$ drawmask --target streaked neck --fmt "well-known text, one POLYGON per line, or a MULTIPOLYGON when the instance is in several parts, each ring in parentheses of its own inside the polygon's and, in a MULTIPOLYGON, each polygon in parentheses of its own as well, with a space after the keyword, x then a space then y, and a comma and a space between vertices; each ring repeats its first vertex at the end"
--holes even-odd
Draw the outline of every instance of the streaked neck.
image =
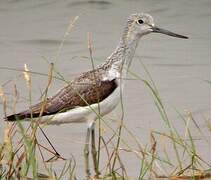
POLYGON ((128 38, 123 35, 117 47, 113 53, 108 57, 106 62, 105 63, 109 68, 115 71, 117 71, 125 77, 130 66, 135 53, 136 48, 138 44, 140 37, 132 37, 128 38))

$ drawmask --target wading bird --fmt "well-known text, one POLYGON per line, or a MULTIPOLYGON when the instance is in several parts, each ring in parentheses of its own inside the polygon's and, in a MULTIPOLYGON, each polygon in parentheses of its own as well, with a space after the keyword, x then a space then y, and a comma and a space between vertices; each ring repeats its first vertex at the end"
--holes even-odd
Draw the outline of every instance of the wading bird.
POLYGON ((134 56, 136 48, 141 37, 150 33, 160 33, 179 38, 187 39, 188 37, 165 30, 155 26, 153 18, 148 14, 141 13, 139 14, 134 14, 130 15, 123 30, 123 32, 119 42, 116 48, 110 56, 106 60, 104 63, 98 66, 93 70, 85 72, 81 74, 70 82, 67 86, 61 89, 58 93, 51 97, 47 98, 45 102, 41 102, 24 111, 6 117, 6 121, 27 120, 37 120, 41 123, 52 124, 60 124, 76 122, 86 122, 88 125, 84 151, 85 155, 85 166, 87 179, 90 177, 89 160, 89 149, 90 135, 91 137, 91 147, 95 173, 98 174, 97 170, 95 140, 95 122, 99 116, 104 116, 113 110, 117 105, 120 100, 120 96, 124 83, 124 78, 126 77, 128 69, 134 56))

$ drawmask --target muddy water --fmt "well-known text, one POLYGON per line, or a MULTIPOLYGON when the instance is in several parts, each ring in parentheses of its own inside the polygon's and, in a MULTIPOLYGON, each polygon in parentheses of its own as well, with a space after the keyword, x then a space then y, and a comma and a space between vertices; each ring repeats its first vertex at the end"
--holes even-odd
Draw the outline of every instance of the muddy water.
MULTIPOLYGON (((51 0, 42 1, 11 0, 0 2, 0 67, 7 67, 21 69, 26 62, 30 70, 47 74, 48 66, 46 59, 50 62, 54 62, 58 70, 68 80, 80 72, 91 68, 91 62, 85 58, 89 56, 87 48, 87 31, 92 34, 94 49, 94 57, 99 64, 111 53, 118 41, 126 18, 130 13, 139 12, 147 12, 154 16, 156 24, 182 34, 190 36, 189 40, 176 39, 162 35, 155 34, 144 37, 141 41, 136 53, 131 70, 142 77, 146 77, 142 66, 139 61, 141 59, 150 72, 159 89, 161 96, 167 107, 169 116, 181 134, 184 133, 184 125, 175 112, 175 108, 184 114, 184 110, 191 110, 197 122, 205 134, 210 139, 205 120, 211 117, 210 97, 211 93, 211 85, 204 80, 211 80, 211 30, 211 0, 191 0, 176 1, 156 0, 140 1, 136 0, 92 1, 63 0, 59 1, 51 0), (55 59, 59 45, 70 20, 76 16, 80 16, 75 27, 66 41, 56 61, 55 59)), ((128 80, 124 96, 125 124, 140 140, 144 144, 148 142, 150 130, 155 129, 159 131, 165 130, 165 126, 159 115, 148 89, 140 81, 128 80)), ((84 124, 71 125, 45 127, 45 130, 59 152, 68 159, 73 155, 77 161, 77 175, 83 177, 83 145, 86 127, 84 124)), ((8 94, 9 101, 13 100, 10 94, 13 84, 17 84, 20 95, 20 101, 17 106, 18 111, 28 106, 26 99, 28 95, 26 86, 20 72, 0 69, 0 84, 2 85, 9 80, 13 81, 4 89, 8 94)), ((33 75, 32 79, 33 83, 33 102, 38 101, 47 81, 45 76, 33 75)), ((123 161, 130 165, 128 171, 130 176, 137 177, 140 162, 133 154, 125 153, 123 161)), ((193 130, 199 146, 200 155, 211 162, 211 158, 208 146, 204 144, 199 133, 193 130)), ((49 93, 51 95, 65 84, 55 79, 49 93)), ((125 141, 134 147, 133 142, 125 132, 124 137, 125 141)), ((108 117, 115 118, 119 116, 119 109, 108 117)), ((1 137, 4 124, 1 120, 1 137)), ((42 135, 39 141, 44 141, 42 135)), ((0 115, 4 115, 1 108, 0 115)), ((114 128, 115 123, 110 122, 114 128)), ((105 156, 101 160, 105 162, 105 156)))

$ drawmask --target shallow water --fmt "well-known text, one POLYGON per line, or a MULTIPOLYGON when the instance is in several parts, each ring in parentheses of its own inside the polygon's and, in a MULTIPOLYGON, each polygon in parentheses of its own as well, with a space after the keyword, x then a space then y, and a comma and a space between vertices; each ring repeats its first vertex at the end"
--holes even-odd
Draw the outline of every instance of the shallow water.
MULTIPOLYGON (((162 98, 166 104, 169 116, 181 133, 184 133, 183 125, 174 108, 184 114, 184 110, 192 111, 195 119, 205 133, 208 138, 210 138, 206 125, 205 119, 210 119, 211 115, 210 99, 211 85, 204 80, 211 80, 211 50, 211 22, 211 4, 210 0, 159 1, 152 0, 144 1, 137 0, 93 1, 62 0, 58 1, 52 0, 41 1, 25 0, 0 1, 0 20, 1 24, 0 37, 0 67, 8 67, 22 70, 25 62, 33 72, 48 73, 48 66, 45 59, 50 62, 54 62, 58 70, 66 79, 70 79, 80 72, 91 68, 91 62, 83 57, 89 57, 87 46, 87 31, 92 34, 94 50, 94 58, 99 61, 103 61, 114 49, 118 41, 126 19, 129 14, 136 12, 146 12, 151 14, 155 19, 156 24, 164 28, 189 36, 190 40, 183 40, 156 34, 150 35, 142 39, 136 53, 131 70, 142 77, 146 76, 143 68, 139 61, 141 59, 147 67, 158 87, 162 98), (63 35, 69 23, 76 16, 80 16, 75 26, 66 41, 56 62, 55 58, 63 35)), ((165 129, 165 125, 161 119, 148 90, 142 82, 128 79, 124 96, 125 124, 145 144, 149 141, 150 130, 154 129, 161 131, 165 129)), ((44 129, 59 152, 67 158, 74 154, 77 160, 77 176, 83 177, 83 145, 86 128, 84 124, 70 125, 60 126, 50 126, 44 129)), ((2 85, 9 80, 13 80, 17 85, 21 98, 16 110, 21 110, 29 104, 23 99, 28 97, 27 89, 20 72, 0 69, 0 84, 2 85)), ((33 75, 33 102, 39 100, 41 92, 47 84, 47 77, 33 75)), ((124 159, 130 164, 128 171, 130 176, 137 177, 140 163, 134 155, 125 152, 124 159)), ((200 153, 206 160, 211 162, 210 149, 199 140, 198 144, 200 153)), ((65 84, 55 80, 50 89, 50 96, 65 84)), ((5 89, 6 93, 11 93, 12 82, 5 89)), ((134 145, 132 141, 125 132, 124 139, 134 145)), ((118 109, 109 117, 118 117, 118 109)), ((1 120, 1 136, 4 124, 1 120)), ((193 135, 200 139, 198 132, 193 135)), ((8 95, 10 101, 14 100, 8 95)), ((0 115, 3 116, 2 107, 0 115)))

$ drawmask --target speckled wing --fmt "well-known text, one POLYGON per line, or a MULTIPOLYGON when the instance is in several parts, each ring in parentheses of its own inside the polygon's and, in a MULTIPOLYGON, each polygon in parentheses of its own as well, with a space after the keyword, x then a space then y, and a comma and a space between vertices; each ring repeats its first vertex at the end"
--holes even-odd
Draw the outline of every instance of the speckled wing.
POLYGON ((29 109, 19 113, 8 116, 7 116, 6 120, 11 121, 19 120, 23 119, 30 118, 32 113, 33 118, 34 117, 39 117, 40 115, 41 109, 42 111, 41 115, 43 116, 50 115, 65 111, 81 106, 87 106, 96 103, 100 102, 106 98, 116 89, 117 85, 116 80, 114 79, 110 81, 106 80, 106 81, 97 80, 95 81, 88 79, 85 78, 85 80, 79 79, 75 81, 74 81, 67 86, 60 90, 57 94, 52 97, 47 99, 46 102, 41 102, 33 106, 29 109))

